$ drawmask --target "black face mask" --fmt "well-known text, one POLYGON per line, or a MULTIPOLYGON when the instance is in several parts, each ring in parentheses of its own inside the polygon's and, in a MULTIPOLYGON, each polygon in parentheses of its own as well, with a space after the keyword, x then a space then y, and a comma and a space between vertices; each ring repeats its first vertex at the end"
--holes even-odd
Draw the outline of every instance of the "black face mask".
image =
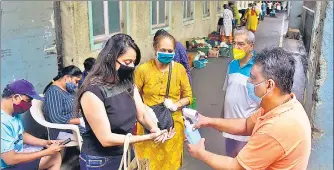
POLYGON ((131 81, 132 83, 133 79, 133 73, 135 69, 135 67, 130 67, 123 64, 116 60, 120 65, 120 68, 116 71, 118 72, 118 76, 121 82, 127 81, 131 81))

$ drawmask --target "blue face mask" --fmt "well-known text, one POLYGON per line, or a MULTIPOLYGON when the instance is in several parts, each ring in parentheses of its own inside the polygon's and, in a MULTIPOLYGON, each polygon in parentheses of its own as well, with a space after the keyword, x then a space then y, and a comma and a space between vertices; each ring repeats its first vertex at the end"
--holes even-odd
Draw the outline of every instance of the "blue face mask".
POLYGON ((260 104, 263 98, 263 97, 267 95, 267 93, 263 96, 261 98, 257 96, 256 97, 255 91, 255 87, 259 85, 265 81, 262 81, 262 82, 255 85, 251 83, 248 80, 246 84, 247 91, 249 98, 258 104, 260 104))
POLYGON ((175 53, 171 53, 157 52, 157 57, 159 61, 163 64, 168 64, 174 59, 175 53))
POLYGON ((66 83, 66 89, 69 93, 73 93, 77 87, 73 82, 68 82, 70 83, 66 83))

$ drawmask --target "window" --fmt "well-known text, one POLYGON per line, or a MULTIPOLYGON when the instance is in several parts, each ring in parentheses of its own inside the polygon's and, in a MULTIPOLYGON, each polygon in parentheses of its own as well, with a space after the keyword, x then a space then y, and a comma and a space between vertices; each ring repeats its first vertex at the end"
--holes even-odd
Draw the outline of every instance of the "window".
POLYGON ((237 6, 239 10, 244 9, 244 1, 237 1, 237 6))
POLYGON ((183 5, 183 21, 189 21, 194 20, 194 16, 195 2, 193 1, 182 1, 183 5))
POLYGON ((211 16, 210 15, 210 1, 203 1, 203 18, 211 16))
POLYGON ((109 38, 114 34, 122 32, 123 27, 121 11, 121 2, 119 1, 88 1, 89 15, 90 33, 91 47, 94 49, 100 48, 102 43, 109 38))
POLYGON ((168 3, 165 1, 151 1, 151 20, 152 28, 155 29, 164 27, 168 26, 168 19, 169 3, 168 3))
POLYGON ((216 11, 218 15, 219 14, 222 12, 222 6, 221 1, 217 1, 216 11))

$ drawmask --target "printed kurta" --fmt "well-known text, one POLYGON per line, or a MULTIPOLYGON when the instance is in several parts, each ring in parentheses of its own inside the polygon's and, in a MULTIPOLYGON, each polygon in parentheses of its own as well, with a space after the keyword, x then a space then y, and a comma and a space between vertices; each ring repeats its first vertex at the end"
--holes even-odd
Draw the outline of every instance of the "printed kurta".
POLYGON ((247 13, 245 14, 245 18, 247 21, 247 29, 254 32, 257 30, 258 20, 259 12, 256 8, 255 12, 254 10, 247 10, 247 13))
MULTIPOLYGON (((184 131, 184 123, 181 111, 175 111, 172 116, 174 120, 176 135, 171 139, 163 143, 156 143, 152 141, 141 142, 134 145, 137 155, 139 159, 148 158, 150 161, 150 170, 177 170, 181 167, 183 155, 184 131)), ((167 88, 168 72, 163 72, 159 71, 155 64, 155 60, 151 60, 137 67, 135 74, 135 82, 142 96, 143 100, 146 105, 151 106, 161 103, 164 101, 166 86, 167 88)), ((192 102, 192 92, 188 77, 185 68, 180 64, 176 62, 172 62, 174 63, 171 80, 169 97, 174 103, 186 97, 192 102)), ((137 135, 144 134, 144 130, 143 125, 137 124, 137 135)))

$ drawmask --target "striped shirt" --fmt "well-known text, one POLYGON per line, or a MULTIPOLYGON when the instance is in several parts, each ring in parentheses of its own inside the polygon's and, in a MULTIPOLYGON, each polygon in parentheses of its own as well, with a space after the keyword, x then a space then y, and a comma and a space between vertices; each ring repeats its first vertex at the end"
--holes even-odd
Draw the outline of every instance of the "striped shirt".
MULTIPOLYGON (((71 119, 76 118, 74 114, 74 104, 75 94, 68 93, 68 92, 63 90, 57 86, 53 85, 51 85, 47 90, 45 94, 45 100, 43 106, 43 111, 45 115, 44 115, 47 121, 54 123, 64 124, 68 124, 71 119)), ((70 133, 73 131, 69 130, 50 129, 50 133, 49 135, 51 140, 55 140, 57 137, 60 131, 70 133)), ((85 131, 84 127, 79 126, 79 129, 81 133, 85 132, 85 131)))
MULTIPOLYGON (((240 66, 239 60, 232 60, 229 64, 226 76, 224 85, 223 90, 226 91, 224 105, 224 119, 239 118, 247 118, 260 106, 248 97, 247 87, 246 89, 246 83, 250 76, 250 72, 254 64, 253 58, 252 57, 245 66, 241 67, 240 66)), ((249 136, 239 136, 230 134, 223 132, 223 136, 226 138, 233 139, 239 141, 244 141, 244 142, 248 141, 249 136)), ((253 51, 253 57, 257 54, 253 51)))
POLYGON ((176 45, 175 51, 175 55, 173 60, 181 64, 185 67, 189 80, 190 84, 192 84, 192 79, 189 65, 188 58, 187 54, 186 49, 180 42, 177 42, 176 45))

